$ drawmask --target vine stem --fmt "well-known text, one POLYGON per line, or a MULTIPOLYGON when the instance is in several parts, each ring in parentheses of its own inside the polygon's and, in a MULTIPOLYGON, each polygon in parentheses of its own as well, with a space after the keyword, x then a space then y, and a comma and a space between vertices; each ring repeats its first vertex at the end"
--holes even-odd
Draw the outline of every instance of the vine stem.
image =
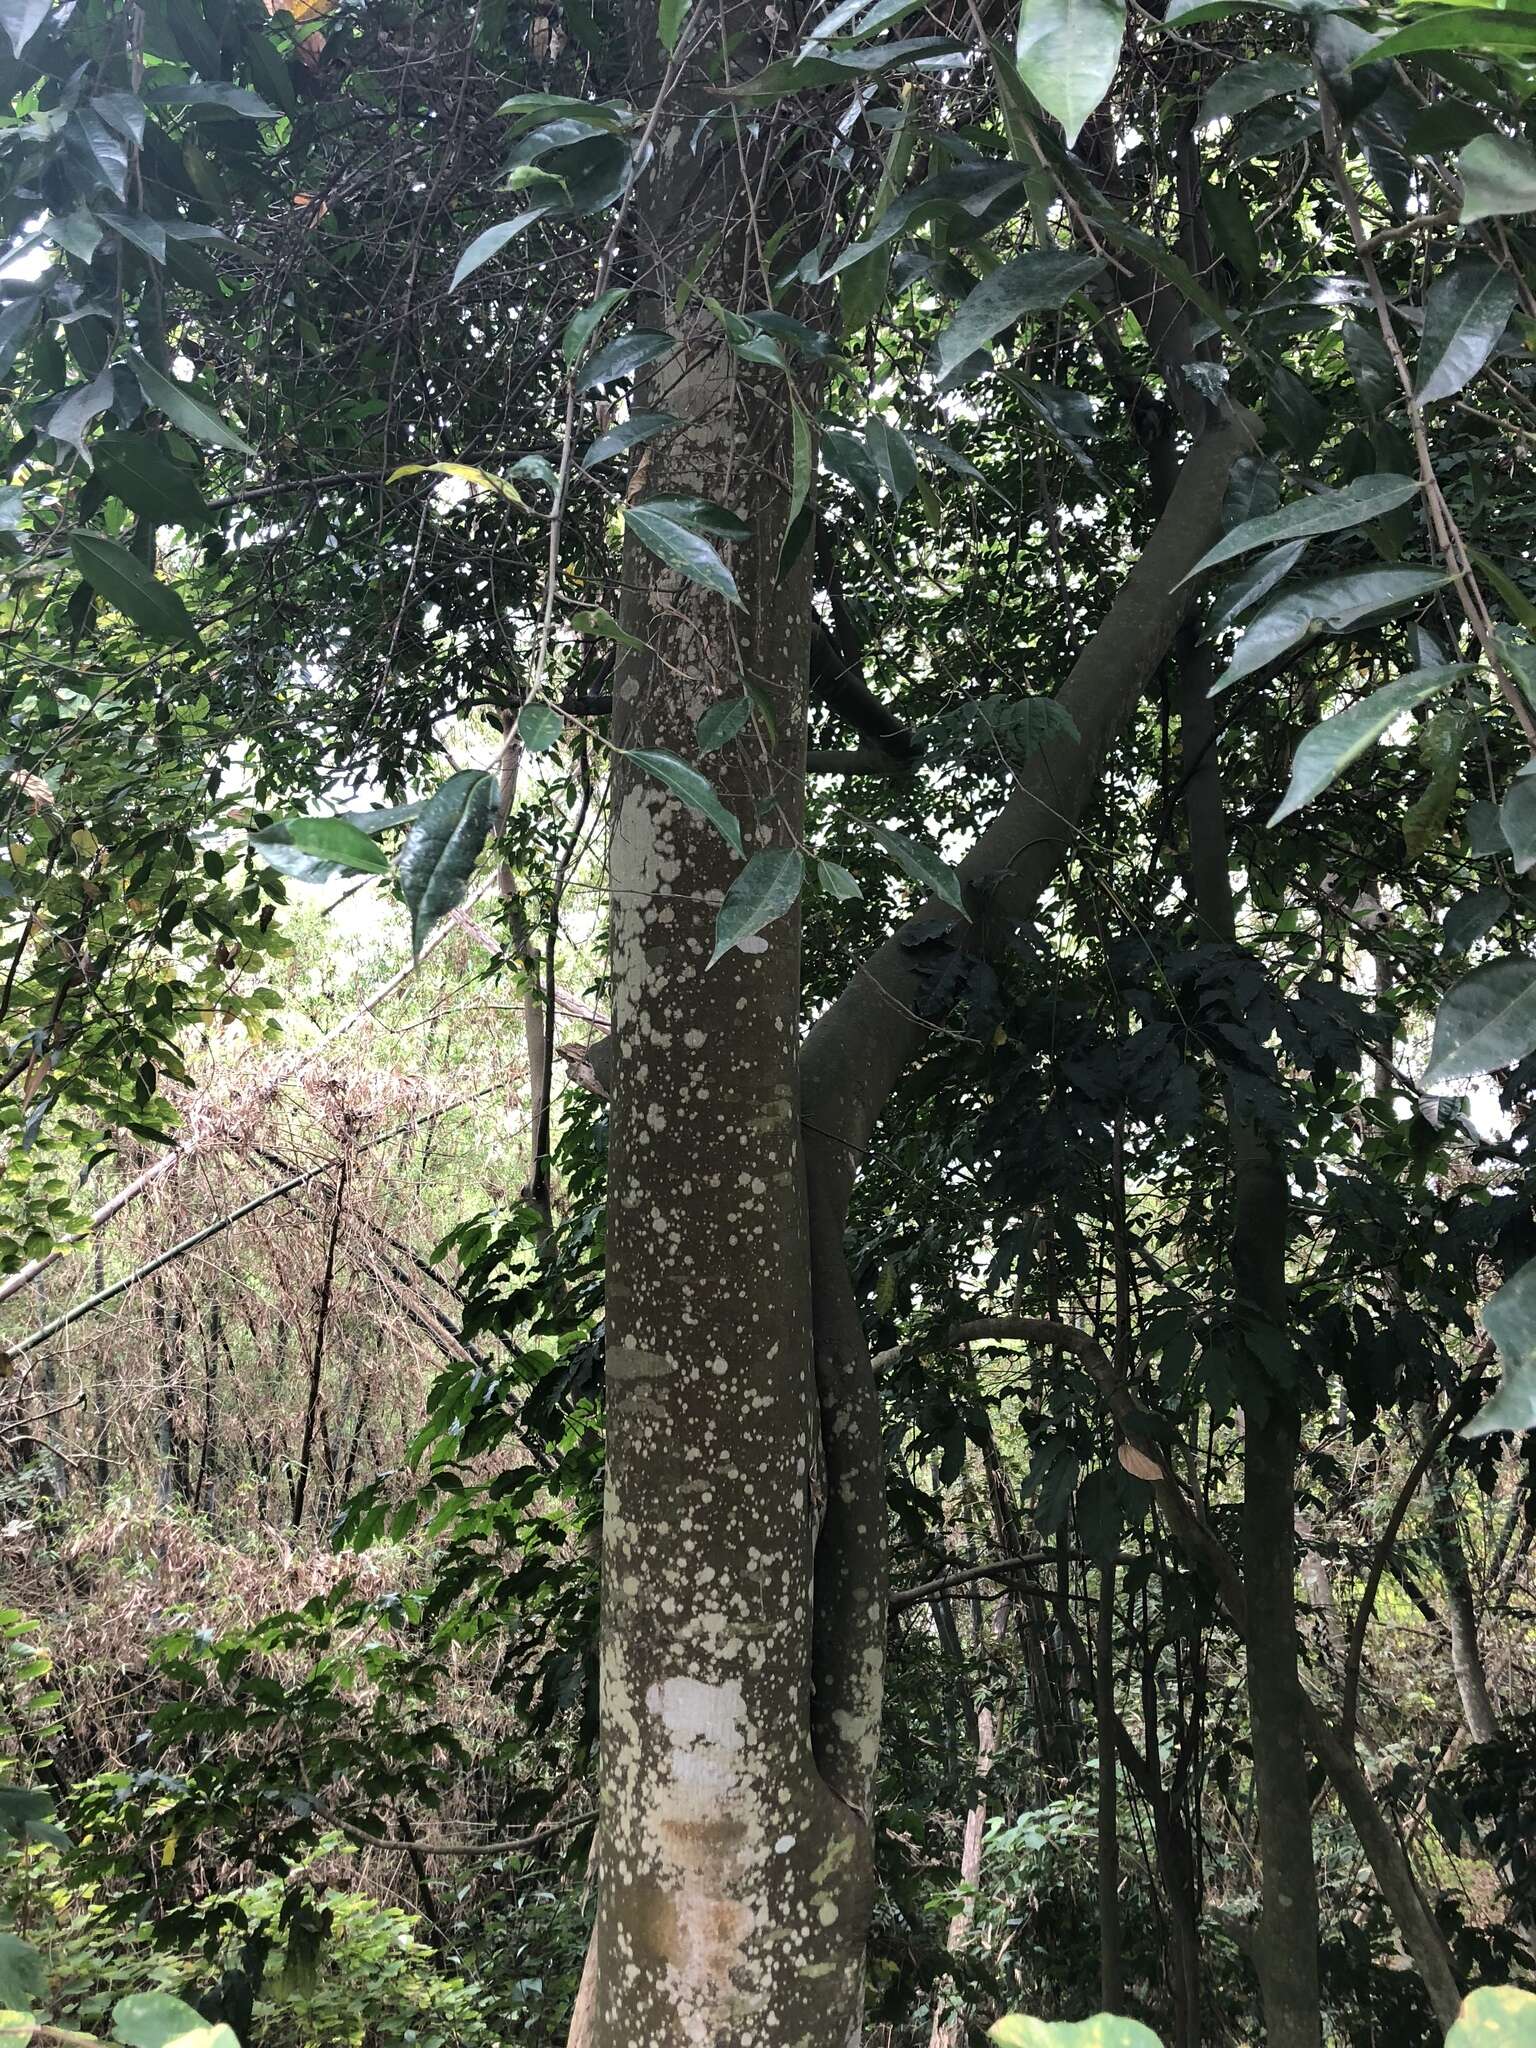
POLYGON ((1434 543, 1447 565, 1467 622, 1505 700, 1521 728, 1531 753, 1536 756, 1536 718, 1497 650, 1492 619, 1472 567, 1466 544, 1435 473, 1422 407, 1415 396, 1413 379, 1392 322, 1390 305, 1373 257, 1373 240, 1366 235, 1357 195, 1350 181, 1344 161, 1336 110, 1326 90, 1321 95, 1325 148, 1350 228, 1355 253, 1366 279, 1384 341, 1402 386, 1434 543))

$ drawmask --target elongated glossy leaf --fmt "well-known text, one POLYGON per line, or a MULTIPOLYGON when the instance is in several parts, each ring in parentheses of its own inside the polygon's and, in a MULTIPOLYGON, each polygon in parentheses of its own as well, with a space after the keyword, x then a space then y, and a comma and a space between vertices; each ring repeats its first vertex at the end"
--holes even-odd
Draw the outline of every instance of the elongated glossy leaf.
POLYGON ((867 234, 819 271, 819 282, 827 281, 897 237, 935 219, 960 214, 979 221, 1023 205, 1027 172, 1019 164, 985 161, 962 164, 940 174, 894 199, 867 234))
POLYGON ((47 19, 51 10, 51 0, 0 0, 0 26, 10 44, 14 56, 19 59, 26 47, 47 19))
POLYGON ((719 700, 707 708, 697 722, 696 739, 699 754, 706 755, 725 745, 743 729, 751 715, 751 704, 744 695, 719 700))
POLYGON ((100 436, 92 448, 101 478, 109 491, 131 509, 160 525, 178 525, 191 531, 206 524, 210 516, 193 471, 170 456, 160 435, 111 433, 100 436))
POLYGON ((1214 638, 1227 630, 1246 612, 1256 607, 1296 566, 1307 549, 1307 539, 1301 539, 1275 549, 1249 564, 1220 589, 1213 604, 1208 624, 1209 635, 1214 638))
POLYGON ((658 11, 658 24, 660 40, 669 53, 675 51, 681 31, 693 4, 693 0, 660 0, 658 11))
POLYGON ((1272 54, 1235 65, 1215 81, 1201 105, 1198 125, 1205 129, 1224 119, 1231 120, 1278 96, 1310 91, 1314 80, 1311 66, 1298 58, 1272 54))
POLYGON ((1536 16, 1515 9, 1505 12, 1469 7, 1457 6, 1423 15, 1417 21, 1384 37, 1360 62, 1394 60, 1413 53, 1435 50, 1485 51, 1505 55, 1536 49, 1536 16))
POLYGON ((185 386, 159 372, 139 353, 130 350, 129 358, 146 402, 161 411, 172 423, 192 439, 254 457, 255 450, 216 414, 206 408, 185 386))
POLYGON ((565 722, 558 710, 546 702, 534 700, 526 703, 520 709, 517 720, 517 731, 524 745, 533 753, 540 754, 550 751, 558 742, 563 732, 565 722))
POLYGON ((1058 310, 1106 267, 1102 258, 1066 250, 1031 250, 1000 266, 979 284, 962 303, 951 323, 941 332, 935 350, 935 373, 943 379, 1026 313, 1058 310))
POLYGON ((717 914, 715 946, 709 963, 711 967, 727 952, 790 910, 799 898, 803 875, 803 858, 797 849, 776 847, 755 851, 742 871, 732 883, 717 914))
POLYGON ((450 290, 456 290, 476 271, 496 256, 510 242, 524 232, 551 209, 545 204, 527 209, 511 220, 493 225, 474 238, 461 254, 450 279, 450 290))
POLYGON ((1515 1064, 1536 1048, 1536 960, 1514 956, 1475 969, 1443 998, 1436 1017, 1429 1065, 1422 1080, 1425 1089, 1431 1091, 1515 1064))
POLYGON ((711 500, 695 495, 666 494, 644 501, 647 508, 695 533, 733 542, 741 542, 750 539, 751 527, 740 514, 711 500))
POLYGON ((1526 142, 1497 133, 1479 135, 1462 150, 1457 166, 1463 185, 1462 224, 1493 217, 1536 211, 1536 154, 1526 142))
POLYGON ((151 87, 144 93, 147 103, 182 108, 196 113, 203 112, 267 121, 279 119, 279 111, 248 89, 226 83, 200 81, 151 87))
POLYGON ((1258 547, 1340 531, 1365 523, 1398 508, 1416 495, 1422 486, 1416 478, 1390 474, 1364 476, 1342 490, 1302 499, 1239 525, 1208 551, 1182 581, 1186 582, 1225 561, 1258 547))
POLYGON ((400 855, 398 869, 400 889, 411 916, 413 952, 418 955, 433 926, 461 902, 491 826, 495 789, 494 779, 483 771, 463 770, 449 777, 423 808, 408 835, 400 855))
POLYGON ((1464 954, 1489 935, 1509 909, 1511 900, 1506 890, 1490 885, 1469 892, 1457 899, 1446 911, 1441 922, 1442 948, 1447 955, 1464 954))
POLYGON ((678 416, 667 412, 638 414, 610 428, 595 439, 582 458, 582 466, 589 469, 675 429, 682 423, 678 416))
POLYGON ((625 527, 646 549, 667 566, 739 606, 741 602, 734 578, 708 540, 645 502, 625 507, 625 527))
POLYGON ((341 869, 356 873, 383 874, 389 871, 389 859, 372 838, 343 817, 289 818, 283 821, 289 842, 303 853, 341 869))
POLYGON ((966 46, 956 38, 945 36, 901 39, 864 49, 844 49, 777 61, 729 90, 734 98, 766 101, 828 85, 850 88, 865 80, 908 65, 960 53, 966 46))
POLYGON ((672 337, 659 331, 633 330, 617 337, 596 352, 584 365, 575 379, 574 390, 579 395, 634 374, 636 370, 670 352, 675 345, 672 337))
POLYGON ((862 890, 859 881, 847 868, 834 861, 817 859, 814 865, 817 879, 822 890, 835 900, 853 900, 862 896, 862 890))
POLYGON ((153 638, 167 641, 196 640, 196 629, 178 592, 154 575, 123 546, 96 533, 76 532, 70 542, 75 563, 85 581, 106 601, 153 638))
POLYGON ((1118 65, 1125 24, 1124 0, 1022 0, 1016 39, 1016 62, 1024 84, 1045 109, 1062 123, 1068 148, 1074 145, 1084 123, 1107 95, 1118 65))
POLYGON ((791 489, 784 534, 780 547, 777 571, 781 579, 788 573, 809 538, 813 520, 809 497, 815 470, 815 445, 811 419, 801 404, 791 391, 792 456, 791 489))
POLYGON ((1536 866, 1536 778, 1521 775, 1512 783, 1499 809, 1499 822, 1512 856, 1516 872, 1523 875, 1536 866))
POLYGON ((959 877, 953 868, 931 849, 880 823, 869 822, 867 828, 909 877, 960 911, 964 911, 964 901, 959 877))
POLYGON ((570 625, 576 631, 596 637, 606 639, 633 650, 644 651, 645 643, 622 627, 612 614, 599 606, 579 611, 572 615, 570 625))
POLYGON ((1315 633, 1343 633, 1385 618, 1443 586, 1447 578, 1435 570, 1407 567, 1363 570, 1306 584, 1285 594, 1246 627, 1233 660, 1216 685, 1213 694, 1258 669, 1280 659, 1315 633))
POLYGON ((646 773, 681 799, 686 806, 712 823, 739 857, 744 853, 740 823, 725 806, 707 778, 680 758, 664 750, 632 749, 627 753, 646 773))
POLYGON ((584 352, 596 331, 606 316, 629 296, 629 288, 616 286, 606 289, 596 301, 577 312, 567 324, 562 337, 562 354, 568 366, 574 366, 584 352))
POLYGON ((1321 721, 1299 743, 1293 763, 1289 788, 1268 822, 1272 826, 1313 800, 1349 765, 1372 746, 1398 718, 1472 671, 1469 664, 1457 664, 1413 673, 1368 695, 1365 699, 1321 721))
POLYGON ((49 413, 41 430, 51 438, 76 450, 87 468, 93 467, 93 455, 86 447, 84 437, 92 423, 111 408, 114 401, 114 389, 111 365, 107 364, 89 383, 67 394, 49 413))
MULTIPOLYGON (((1520 1268, 1484 1305, 1483 1325, 1494 1341, 1504 1366, 1502 1382, 1494 1396, 1460 1434, 1472 1439, 1507 1430, 1519 1432, 1536 1427, 1536 1264, 1534 1260, 1520 1268)), ((1536 2041, 1536 1996, 1513 1989, 1473 1991, 1447 2037, 1447 2048, 1525 2048, 1536 2041)))
POLYGON ((1461 259, 1435 279, 1425 299, 1423 328, 1417 367, 1417 399, 1424 404, 1456 394, 1481 371, 1505 331, 1518 300, 1516 279, 1485 259, 1461 259))
POLYGON ((917 466, 910 445, 898 427, 892 426, 879 415, 872 415, 865 425, 865 439, 882 481, 899 507, 917 484, 917 466))

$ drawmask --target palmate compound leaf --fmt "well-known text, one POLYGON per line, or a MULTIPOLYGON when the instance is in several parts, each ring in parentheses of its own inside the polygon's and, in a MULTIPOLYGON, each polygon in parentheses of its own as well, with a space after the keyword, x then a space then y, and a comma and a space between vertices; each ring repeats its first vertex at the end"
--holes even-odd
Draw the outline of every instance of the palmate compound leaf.
POLYGON ((1293 762, 1290 782, 1282 801, 1267 822, 1272 826, 1306 805, 1331 784, 1346 767, 1368 750, 1397 719, 1472 671, 1469 664, 1452 664, 1415 672, 1369 694, 1365 699, 1319 722, 1299 743, 1293 762))
POLYGON ((1247 519, 1227 533, 1181 581, 1185 582, 1234 557, 1260 547, 1348 529, 1389 513, 1413 498, 1421 488, 1419 479, 1393 474, 1379 474, 1362 477, 1344 489, 1302 499, 1258 517, 1247 519))
POLYGON ((238 2038, 226 2024, 210 2025, 198 2012, 171 1994, 158 1991, 131 1995, 118 2001, 113 2011, 113 2037, 124 2044, 124 2048, 239 2048, 238 2038))
POLYGON ((785 914, 799 898, 803 877, 803 859, 798 849, 777 847, 757 850, 732 883, 717 913, 715 947, 708 964, 713 967, 726 952, 759 934, 765 926, 785 914))
POLYGON ((1161 2048, 1156 2035, 1136 2021, 1113 2015, 1101 2014, 1080 2022, 1047 2022, 1012 2014, 998 2021, 990 2030, 987 2038, 999 2048, 1161 2048))
POLYGON ((1536 1048, 1536 960, 1518 955, 1481 965, 1450 990, 1440 1003, 1435 1022, 1430 1061, 1421 1085, 1433 1093, 1461 1081, 1511 1066, 1536 1048))
POLYGON ((401 850, 398 869, 401 892, 411 916, 413 952, 418 955, 432 927, 461 901, 491 825, 495 791, 494 778, 481 770, 464 770, 451 775, 422 809, 401 850))

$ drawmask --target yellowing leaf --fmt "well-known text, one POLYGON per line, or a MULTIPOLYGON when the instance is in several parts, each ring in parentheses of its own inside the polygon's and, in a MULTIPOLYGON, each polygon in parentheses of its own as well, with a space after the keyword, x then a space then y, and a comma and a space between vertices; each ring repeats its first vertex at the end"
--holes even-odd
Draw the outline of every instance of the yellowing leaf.
POLYGON ((403 478, 419 474, 434 473, 458 480, 475 489, 498 495, 525 511, 529 509, 515 487, 507 480, 478 467, 451 461, 399 465, 385 481, 391 484, 403 478))

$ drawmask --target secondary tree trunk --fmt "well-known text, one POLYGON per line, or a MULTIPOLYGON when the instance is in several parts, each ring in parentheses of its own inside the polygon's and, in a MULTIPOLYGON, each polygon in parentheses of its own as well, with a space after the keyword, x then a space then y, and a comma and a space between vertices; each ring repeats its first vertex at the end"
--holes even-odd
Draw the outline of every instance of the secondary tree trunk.
MULTIPOLYGON (((742 866, 715 828, 623 752, 614 775, 610 854, 614 1073, 610 1122, 607 1260, 607 1474, 603 1548, 600 1883, 585 2037, 601 2048, 842 2048, 857 2037, 870 1877, 864 1819, 826 1783, 812 1746, 812 1560, 824 1497, 797 1067, 800 1002, 799 917, 773 921, 760 951, 733 950, 711 966, 717 906, 742 866)), ((737 189, 743 168, 718 128, 701 138, 697 114, 709 102, 685 89, 658 129, 656 167, 636 210, 642 327, 665 327, 675 344, 654 370, 645 408, 668 407, 688 424, 638 463, 630 500, 671 492, 714 500, 749 521, 752 540, 726 549, 743 597, 740 611, 626 543, 623 621, 648 649, 621 657, 615 687, 614 744, 698 758, 695 725, 708 706, 750 690, 772 710, 704 765, 754 849, 801 840, 810 559, 779 579, 791 438, 783 377, 737 358, 704 296, 760 303, 737 189), (712 251, 692 293, 678 293, 703 250, 712 251)), ((637 66, 659 50, 652 3, 630 10, 637 66)))

